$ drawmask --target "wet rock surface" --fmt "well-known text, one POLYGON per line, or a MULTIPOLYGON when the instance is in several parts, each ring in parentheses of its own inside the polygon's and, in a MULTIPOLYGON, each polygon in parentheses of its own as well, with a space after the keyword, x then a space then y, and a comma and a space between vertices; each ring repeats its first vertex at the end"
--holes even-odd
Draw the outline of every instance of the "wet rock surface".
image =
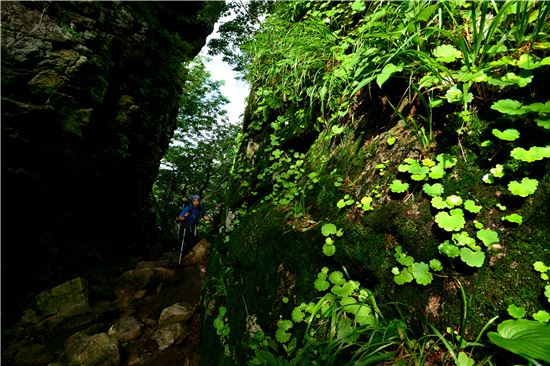
POLYGON ((67 304, 63 304, 62 297, 56 297, 55 313, 40 311, 45 294, 57 293, 72 288, 78 293, 87 292, 80 285, 88 283, 85 279, 74 279, 39 294, 19 322, 12 327, 2 330, 2 363, 6 365, 23 366, 50 365, 54 366, 99 365, 111 366, 128 365, 199 365, 200 304, 204 275, 200 265, 205 266, 209 255, 209 245, 204 239, 184 259, 178 266, 178 253, 165 253, 161 259, 156 261, 141 262, 112 281, 116 299, 112 301, 95 301, 92 294, 85 304, 69 306, 74 297, 66 296, 67 304))

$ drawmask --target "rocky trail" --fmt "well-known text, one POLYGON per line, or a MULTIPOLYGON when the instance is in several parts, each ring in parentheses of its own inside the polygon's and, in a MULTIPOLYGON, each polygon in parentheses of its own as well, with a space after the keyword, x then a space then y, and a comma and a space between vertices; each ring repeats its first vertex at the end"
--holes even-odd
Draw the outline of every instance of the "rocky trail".
POLYGON ((2 328, 2 364, 18 366, 48 365, 52 366, 101 365, 199 365, 200 313, 200 301, 209 252, 209 243, 204 239, 178 264, 178 253, 165 253, 160 260, 139 262, 136 267, 121 274, 111 285, 116 299, 112 301, 95 301, 88 288, 88 281, 83 278, 76 278, 36 295, 32 306, 26 310, 20 321, 6 329, 2 328))

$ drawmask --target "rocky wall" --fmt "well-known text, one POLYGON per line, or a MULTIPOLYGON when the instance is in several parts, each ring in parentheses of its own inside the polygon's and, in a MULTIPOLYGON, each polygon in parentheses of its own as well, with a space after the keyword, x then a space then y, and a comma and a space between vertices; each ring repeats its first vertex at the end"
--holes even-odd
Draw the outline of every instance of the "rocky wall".
POLYGON ((4 299, 23 299, 25 294, 75 275, 85 275, 87 271, 108 268, 116 263, 147 252, 154 239, 154 218, 148 205, 148 198, 161 159, 175 128, 183 72, 180 63, 190 59, 199 52, 219 15, 221 2, 2 2, 2 39, 2 271, 4 299))

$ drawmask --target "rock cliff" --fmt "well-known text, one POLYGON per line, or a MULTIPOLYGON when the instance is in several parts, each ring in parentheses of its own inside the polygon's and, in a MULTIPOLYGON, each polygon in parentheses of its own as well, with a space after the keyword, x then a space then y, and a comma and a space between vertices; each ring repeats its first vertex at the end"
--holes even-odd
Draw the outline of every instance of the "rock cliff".
POLYGON ((2 196, 3 200, 2 237, 2 260, 3 290, 11 300, 22 299, 25 294, 93 269, 108 268, 119 261, 143 254, 154 238, 154 218, 148 205, 148 198, 160 161, 173 133, 184 71, 181 62, 192 58, 199 52, 218 17, 223 2, 4 2, 2 6, 2 196))

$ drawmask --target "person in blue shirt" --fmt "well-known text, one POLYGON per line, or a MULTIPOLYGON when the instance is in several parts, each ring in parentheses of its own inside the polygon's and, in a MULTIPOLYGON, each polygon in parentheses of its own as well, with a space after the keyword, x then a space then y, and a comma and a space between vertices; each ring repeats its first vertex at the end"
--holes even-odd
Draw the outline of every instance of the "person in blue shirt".
POLYGON ((179 223, 180 229, 179 227, 178 239, 182 244, 180 252, 180 263, 181 261, 181 257, 184 251, 187 252, 193 248, 197 242, 197 226, 200 220, 211 221, 211 219, 205 212, 204 208, 201 203, 201 198, 197 195, 192 195, 190 198, 190 204, 186 204, 175 221, 179 223))

